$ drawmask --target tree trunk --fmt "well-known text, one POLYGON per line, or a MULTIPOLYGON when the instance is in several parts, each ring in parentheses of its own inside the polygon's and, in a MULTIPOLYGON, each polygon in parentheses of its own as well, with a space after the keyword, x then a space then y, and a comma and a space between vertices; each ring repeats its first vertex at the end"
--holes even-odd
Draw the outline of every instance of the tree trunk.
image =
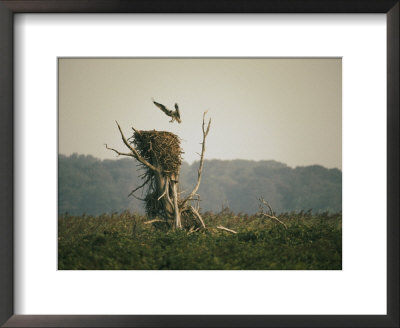
POLYGON ((164 212, 164 218, 168 221, 174 221, 174 226, 178 229, 182 229, 181 214, 179 209, 178 200, 178 189, 179 183, 177 179, 177 175, 173 173, 170 177, 157 172, 155 177, 156 185, 156 189, 157 201, 161 202, 162 212, 164 212))
POLYGON ((156 190, 157 200, 161 202, 163 210, 165 214, 165 218, 168 220, 173 219, 173 215, 174 211, 172 201, 170 200, 169 191, 169 179, 167 176, 163 176, 162 173, 157 172, 155 180, 156 184, 156 190))
POLYGON ((178 174, 173 174, 170 180, 172 193, 172 197, 174 210, 174 215, 175 227, 178 229, 182 229, 181 214, 179 207, 178 200, 178 190, 179 182, 178 174))

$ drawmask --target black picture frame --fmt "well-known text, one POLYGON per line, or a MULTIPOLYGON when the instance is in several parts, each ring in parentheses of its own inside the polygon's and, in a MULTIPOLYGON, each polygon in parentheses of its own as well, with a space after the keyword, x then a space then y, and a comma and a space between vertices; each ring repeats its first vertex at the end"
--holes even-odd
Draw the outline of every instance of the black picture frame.
POLYGON ((167 326, 184 327, 313 327, 399 327, 399 144, 399 0, 394 0, 219 0, 203 0, 199 1, 177 0, 74 0, 29 0, 25 1, 13 0, 0 0, 0 184, 0 323, 6 327, 163 327, 167 326), (14 273, 13 269, 14 161, 14 134, 19 132, 14 129, 13 96, 13 16, 17 13, 385 13, 387 17, 387 248, 387 315, 258 315, 254 316, 194 315, 116 315, 14 315, 13 279, 14 273))

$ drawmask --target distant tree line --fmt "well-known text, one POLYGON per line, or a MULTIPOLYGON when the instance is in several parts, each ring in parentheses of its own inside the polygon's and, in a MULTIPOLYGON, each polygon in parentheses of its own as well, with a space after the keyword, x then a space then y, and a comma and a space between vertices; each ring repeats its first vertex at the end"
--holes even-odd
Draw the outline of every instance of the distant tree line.
MULTIPOLYGON (((226 207, 236 213, 241 212, 251 214, 258 212, 258 197, 264 197, 277 213, 304 210, 338 212, 342 211, 342 172, 337 169, 328 169, 318 165, 292 168, 282 163, 273 161, 225 160, 205 160, 202 183, 198 192, 201 196, 201 211, 219 212, 226 207)), ((70 156, 59 155, 58 172, 58 211, 59 215, 67 213, 74 215, 88 214, 93 215, 129 210, 133 212, 144 213, 143 202, 132 197, 128 198, 129 192, 142 183, 136 161, 127 158, 115 160, 100 160, 92 156, 74 154, 70 156)), ((197 176, 198 162, 191 165, 184 162, 181 168, 180 182, 182 191, 191 191, 197 176)))

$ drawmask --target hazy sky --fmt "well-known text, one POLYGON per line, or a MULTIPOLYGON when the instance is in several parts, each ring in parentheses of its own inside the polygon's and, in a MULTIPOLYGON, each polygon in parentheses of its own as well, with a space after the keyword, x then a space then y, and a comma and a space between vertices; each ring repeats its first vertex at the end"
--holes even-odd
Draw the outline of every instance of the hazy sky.
POLYGON ((68 155, 72 153, 89 154, 102 159, 116 157, 114 153, 106 149, 104 144, 126 152, 115 123, 116 119, 127 136, 131 135, 131 127, 142 130, 156 129, 174 132, 182 138, 183 158, 190 163, 199 158, 202 136, 201 127, 203 111, 208 110, 207 116, 212 118, 211 130, 207 139, 206 159, 224 159, 275 160, 285 163, 292 167, 317 164, 332 168, 341 168, 342 156, 342 76, 341 59, 117 59, 72 59, 59 59, 59 153, 68 155), (169 118, 151 103, 152 98, 172 109, 175 102, 180 105, 182 124, 169 123, 169 118))

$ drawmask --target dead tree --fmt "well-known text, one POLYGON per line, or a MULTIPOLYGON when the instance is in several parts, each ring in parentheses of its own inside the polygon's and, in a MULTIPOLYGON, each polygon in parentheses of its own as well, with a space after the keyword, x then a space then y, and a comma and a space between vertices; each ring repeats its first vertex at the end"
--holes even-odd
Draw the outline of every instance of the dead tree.
POLYGON ((128 156, 135 158, 144 170, 144 174, 142 175, 143 183, 132 191, 130 195, 134 196, 135 192, 143 188, 146 188, 146 196, 143 200, 146 206, 146 212, 152 222, 163 222, 170 226, 172 224, 178 229, 198 227, 206 228, 204 222, 198 210, 192 205, 193 201, 197 200, 197 192, 200 185, 204 161, 205 146, 206 138, 209 132, 211 123, 211 119, 205 124, 205 112, 203 116, 202 130, 203 134, 202 147, 196 185, 192 191, 185 198, 181 199, 179 189, 179 176, 182 159, 181 158, 182 151, 180 147, 180 138, 171 132, 153 130, 149 131, 137 130, 133 128, 133 135, 127 139, 124 134, 118 122, 116 122, 123 142, 130 152, 124 153, 105 145, 107 149, 114 151, 117 155, 128 156))
POLYGON ((259 214, 263 217, 265 217, 275 221, 284 226, 285 229, 287 229, 287 225, 278 218, 276 217, 274 212, 272 208, 268 202, 263 199, 265 198, 261 197, 257 200, 259 200, 259 214), (269 215, 268 213, 264 213, 264 207, 262 206, 266 206, 268 208, 269 212, 269 215))

